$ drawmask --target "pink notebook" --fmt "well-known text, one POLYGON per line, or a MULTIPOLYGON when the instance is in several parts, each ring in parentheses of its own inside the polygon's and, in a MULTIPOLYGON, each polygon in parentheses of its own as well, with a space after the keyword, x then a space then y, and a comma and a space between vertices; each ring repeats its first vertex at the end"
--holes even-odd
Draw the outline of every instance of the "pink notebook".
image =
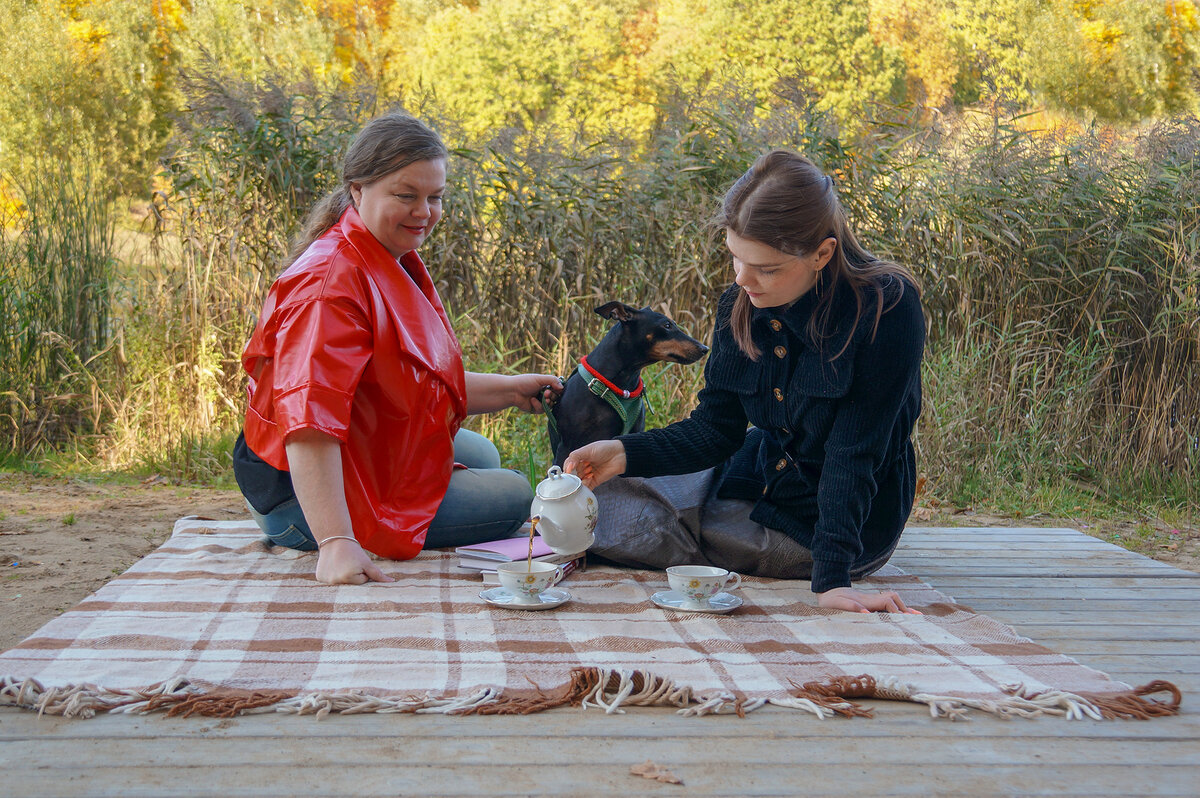
MULTIPOLYGON (((465 546, 456 547, 455 551, 458 555, 501 562, 514 561, 527 558, 529 550, 529 539, 527 535, 522 537, 511 538, 465 546)), ((534 535, 533 556, 538 557, 551 554, 553 550, 545 542, 540 535, 534 535)))

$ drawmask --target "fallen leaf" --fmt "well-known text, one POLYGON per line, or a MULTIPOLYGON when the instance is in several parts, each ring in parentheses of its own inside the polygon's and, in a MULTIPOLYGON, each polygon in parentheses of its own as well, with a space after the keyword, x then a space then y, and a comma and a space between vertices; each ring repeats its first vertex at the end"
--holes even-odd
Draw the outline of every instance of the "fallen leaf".
POLYGON ((654 780, 665 783, 678 784, 683 784, 682 780, 677 777, 669 770, 649 760, 647 760, 639 765, 635 765, 630 768, 631 775, 637 775, 647 779, 654 780))

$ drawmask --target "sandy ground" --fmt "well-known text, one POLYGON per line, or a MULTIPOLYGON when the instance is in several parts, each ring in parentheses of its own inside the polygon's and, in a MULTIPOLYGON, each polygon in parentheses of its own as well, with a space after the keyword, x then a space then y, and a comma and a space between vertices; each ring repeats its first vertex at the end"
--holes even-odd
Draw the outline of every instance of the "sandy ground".
MULTIPOLYGON (((220 520, 249 518, 237 491, 173 486, 158 477, 142 483, 93 482, 0 472, 0 568, 4 569, 0 592, 0 651, 11 648, 57 615, 70 608, 166 540, 176 519, 189 514, 220 520)), ((1034 526, 1074 528, 1179 567, 1200 572, 1200 523, 1170 524, 1152 518, 1105 521, 1082 518, 1004 518, 960 510, 948 511, 919 507, 910 524, 926 526, 1034 526)))

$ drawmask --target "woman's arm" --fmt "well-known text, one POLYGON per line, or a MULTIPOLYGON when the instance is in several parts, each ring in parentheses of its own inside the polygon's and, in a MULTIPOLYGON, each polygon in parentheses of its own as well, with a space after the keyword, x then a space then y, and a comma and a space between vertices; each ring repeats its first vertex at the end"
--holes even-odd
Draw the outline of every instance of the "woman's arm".
POLYGON ((543 406, 540 398, 545 387, 557 394, 562 394, 563 384, 557 376, 542 374, 528 374, 508 375, 466 372, 465 377, 468 415, 493 412, 512 407, 528 412, 542 412, 543 406))
POLYGON ((875 479, 886 455, 896 456, 903 441, 909 437, 919 411, 920 368, 924 341, 924 320, 916 292, 909 286, 900 302, 883 314, 873 341, 864 341, 855 356, 853 380, 846 395, 838 400, 837 414, 824 444, 825 457, 818 486, 818 517, 813 536, 813 592, 821 594, 850 586, 849 570, 862 551, 861 532, 879 488, 875 479))
POLYGON ((313 429, 300 429, 287 436, 285 446, 294 490, 306 520, 318 544, 330 538, 337 538, 320 545, 316 573, 317 580, 329 584, 360 584, 370 581, 390 582, 394 580, 379 569, 355 540, 350 515, 345 496, 342 469, 341 443, 334 437, 313 429))

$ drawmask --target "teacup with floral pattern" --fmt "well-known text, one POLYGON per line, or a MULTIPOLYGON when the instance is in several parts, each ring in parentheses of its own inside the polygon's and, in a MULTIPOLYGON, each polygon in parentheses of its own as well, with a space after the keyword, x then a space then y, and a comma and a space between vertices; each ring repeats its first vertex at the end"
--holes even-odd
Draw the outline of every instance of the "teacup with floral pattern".
POLYGON ((541 595, 545 590, 558 582, 562 577, 562 566, 547 562, 533 561, 530 565, 526 559, 502 563, 497 567, 497 573, 500 583, 504 590, 513 595, 518 603, 537 604, 541 602, 541 595))
POLYGON ((741 578, 737 573, 713 566, 689 565, 670 566, 666 569, 671 589, 682 595, 686 603, 695 607, 708 607, 711 598, 724 590, 732 590, 740 586, 741 578))

